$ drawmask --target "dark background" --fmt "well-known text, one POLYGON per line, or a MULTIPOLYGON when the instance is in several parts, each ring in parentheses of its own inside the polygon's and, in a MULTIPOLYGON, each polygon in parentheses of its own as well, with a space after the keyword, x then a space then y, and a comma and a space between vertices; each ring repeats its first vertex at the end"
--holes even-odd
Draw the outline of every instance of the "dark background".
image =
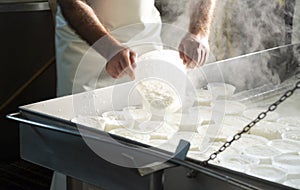
MULTIPOLYGON (((3 12, 0 13, 0 40, 1 44, 0 49, 1 64, 0 75, 0 108, 18 90, 28 81, 32 78, 32 76, 44 67, 54 55, 54 32, 53 23, 50 10, 44 11, 3 12)), ((5 118, 7 114, 13 113, 18 111, 18 106, 24 105, 55 97, 56 83, 55 64, 52 63, 43 73, 34 80, 6 106, 0 110, 0 151, 1 149, 0 160, 3 162, 12 162, 19 159, 19 134, 18 123, 9 120, 5 118)))

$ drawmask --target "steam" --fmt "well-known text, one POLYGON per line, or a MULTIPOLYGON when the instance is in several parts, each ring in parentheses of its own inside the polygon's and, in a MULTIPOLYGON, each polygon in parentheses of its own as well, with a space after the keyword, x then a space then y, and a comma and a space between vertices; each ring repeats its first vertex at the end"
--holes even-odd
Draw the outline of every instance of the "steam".
MULTIPOLYGON (((294 10, 286 10, 284 1, 276 0, 219 0, 216 7, 214 20, 212 25, 210 37, 210 46, 211 50, 208 62, 213 62, 272 48, 284 45, 291 42, 286 41, 286 34, 291 33, 291 29, 286 26, 285 15, 291 15, 294 10)), ((285 72, 287 61, 284 61, 286 52, 273 52, 273 54, 278 53, 277 57, 283 57, 278 60, 274 59, 274 55, 265 55, 259 58, 243 59, 243 63, 239 64, 238 62, 224 69, 223 73, 226 81, 234 81, 241 91, 243 87, 250 89, 265 84, 279 84, 281 76, 285 72), (259 62, 259 64, 252 64, 253 61, 259 62), (241 79, 241 82, 236 82, 236 79, 241 79)), ((187 30, 189 22, 189 13, 187 1, 171 0, 161 0, 165 4, 171 5, 168 9, 174 9, 176 13, 179 13, 171 23, 187 30)), ((173 31, 162 30, 162 38, 170 40, 174 35, 168 35, 173 31)), ((294 42, 299 42, 300 34, 295 34, 294 42)), ((179 36, 175 34, 176 40, 179 36)), ((298 17, 293 20, 297 19, 300 24, 298 17)), ((298 10, 300 8, 298 3, 298 10)))

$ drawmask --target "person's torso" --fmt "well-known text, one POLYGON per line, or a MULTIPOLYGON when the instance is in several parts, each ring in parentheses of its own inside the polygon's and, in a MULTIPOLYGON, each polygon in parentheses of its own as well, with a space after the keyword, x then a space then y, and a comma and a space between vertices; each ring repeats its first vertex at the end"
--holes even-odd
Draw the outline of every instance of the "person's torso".
POLYGON ((104 26, 110 30, 113 30, 125 26, 138 23, 156 23, 159 17, 159 13, 154 5, 154 0, 88 0, 88 4, 92 7, 100 21, 104 24, 104 26))

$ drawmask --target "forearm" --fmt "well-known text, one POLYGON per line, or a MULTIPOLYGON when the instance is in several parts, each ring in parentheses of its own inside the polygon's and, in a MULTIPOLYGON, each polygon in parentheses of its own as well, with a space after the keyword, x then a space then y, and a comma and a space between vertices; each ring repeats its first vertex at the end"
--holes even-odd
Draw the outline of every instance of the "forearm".
MULTIPOLYGON (((111 36, 107 30, 100 21, 96 15, 91 7, 87 4, 85 0, 59 0, 60 5, 64 16, 68 22, 71 27, 75 30, 77 34, 89 44, 92 46, 102 37, 106 36, 105 43, 112 47, 106 49, 114 49, 114 46, 120 46, 120 43, 111 36)), ((108 52, 103 48, 96 48, 96 50, 106 58, 110 57, 108 52)))
POLYGON ((191 9, 190 19, 189 32, 193 34, 202 38, 205 37, 209 37, 210 27, 213 19, 214 13, 215 8, 217 0, 190 0, 190 11, 191 9))

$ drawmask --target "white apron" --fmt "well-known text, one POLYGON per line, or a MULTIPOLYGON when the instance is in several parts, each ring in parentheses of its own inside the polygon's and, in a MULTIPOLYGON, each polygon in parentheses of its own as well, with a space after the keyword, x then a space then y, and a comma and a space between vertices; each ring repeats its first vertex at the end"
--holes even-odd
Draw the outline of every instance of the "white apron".
MULTIPOLYGON (((154 0, 88 0, 89 5, 92 7, 99 19, 107 29, 111 31, 112 35, 121 42, 126 45, 139 45, 138 49, 134 49, 139 55, 158 48, 157 46, 153 45, 140 46, 139 44, 160 43, 160 37, 161 21, 159 13, 154 5, 154 0)), ((70 27, 62 15, 60 8, 58 7, 56 18, 57 22, 56 27, 56 40, 57 74, 57 95, 62 96, 83 91, 90 87, 93 88, 95 80, 99 81, 97 87, 103 87, 115 84, 115 82, 105 71, 101 73, 101 80, 97 80, 99 77, 99 69, 105 68, 106 60, 97 53, 89 50, 89 57, 84 59, 89 60, 89 63, 81 64, 80 69, 78 67, 82 58, 91 47, 77 35, 70 27), (74 91, 72 89, 74 84, 74 91)), ((126 80, 120 81, 118 82, 125 82, 126 80)))
POLYGON ((293 30, 292 39, 292 43, 299 43, 300 41, 300 0, 296 0, 295 3, 294 15, 293 22, 293 30))
MULTIPOLYGON (((57 73, 57 95, 62 96, 72 94, 72 92, 81 92, 90 87, 93 88, 93 82, 99 78, 99 72, 97 69, 105 67, 106 60, 97 53, 93 51, 89 51, 89 56, 84 56, 91 47, 77 35, 70 27, 62 15, 60 7, 58 7, 56 17, 56 51, 57 73), (88 64, 80 64, 80 62, 83 57, 88 60, 88 64), (75 91, 71 89, 75 86, 75 91), (80 69, 78 69, 79 63, 80 65, 80 69)), ((159 13, 154 5, 154 0, 88 0, 89 5, 92 7, 98 17, 107 29, 110 30, 115 38, 126 45, 139 45, 145 43, 160 43, 160 39, 161 21, 159 13), (139 24, 129 27, 125 26, 139 24)), ((54 172, 53 182, 52 180, 51 190, 66 190, 66 179, 64 175, 54 172)), ((101 74, 101 80, 97 83, 97 87, 102 87, 112 85, 115 81, 104 70, 101 74)), ((147 45, 140 48, 133 48, 139 55, 161 47, 154 45, 147 45)), ((91 186, 84 184, 82 189, 93 189, 91 186)))

